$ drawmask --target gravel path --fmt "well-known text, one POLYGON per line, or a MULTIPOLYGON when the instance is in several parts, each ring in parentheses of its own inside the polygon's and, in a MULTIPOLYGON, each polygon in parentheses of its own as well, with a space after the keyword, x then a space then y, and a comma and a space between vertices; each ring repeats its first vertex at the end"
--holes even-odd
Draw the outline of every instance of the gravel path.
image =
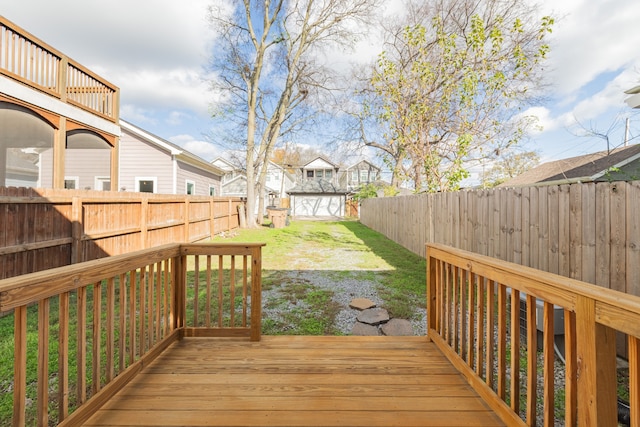
MULTIPOLYGON (((281 280, 302 281, 320 289, 329 290, 333 293, 333 299, 341 308, 335 319, 334 327, 343 334, 350 335, 359 311, 349 307, 350 302, 355 298, 368 298, 378 306, 384 308, 384 302, 376 290, 383 284, 379 281, 361 280, 347 278, 337 281, 331 278, 327 271, 316 270, 287 271, 281 280)), ((414 335, 426 335, 426 309, 419 307, 416 311, 415 319, 411 319, 414 335)), ((295 306, 290 303, 284 305, 280 304, 270 308, 265 308, 263 314, 264 318, 278 318, 281 310, 291 310, 295 306)), ((276 288, 263 292, 264 306, 270 307, 268 301, 279 297, 280 290, 276 288)))

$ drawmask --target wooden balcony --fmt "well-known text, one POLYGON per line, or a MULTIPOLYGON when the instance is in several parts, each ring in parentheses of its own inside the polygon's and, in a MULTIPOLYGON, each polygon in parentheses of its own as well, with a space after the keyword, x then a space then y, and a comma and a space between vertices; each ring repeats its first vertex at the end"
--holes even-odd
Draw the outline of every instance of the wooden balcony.
POLYGON ((43 92, 64 102, 75 106, 115 123, 119 121, 119 89, 114 85, 11 22, 0 15, 0 73, 34 89, 43 92))
POLYGON ((164 425, 346 426, 509 425, 553 425, 556 420, 570 426, 616 426, 615 332, 624 333, 628 344, 630 425, 640 427, 640 373, 639 369, 640 299, 546 273, 443 246, 428 247, 428 337, 261 337, 261 244, 174 244, 7 279, 0 281, 0 311, 11 312, 14 318, 13 425, 164 425), (553 305, 564 308, 566 353, 565 384, 553 384, 553 305), (523 297, 528 325, 537 325, 537 300, 543 301, 542 364, 538 360, 536 328, 528 329, 522 346, 519 317, 523 297), (559 394, 565 411, 559 420, 554 411, 559 394), (540 401, 544 410, 536 412, 540 401))

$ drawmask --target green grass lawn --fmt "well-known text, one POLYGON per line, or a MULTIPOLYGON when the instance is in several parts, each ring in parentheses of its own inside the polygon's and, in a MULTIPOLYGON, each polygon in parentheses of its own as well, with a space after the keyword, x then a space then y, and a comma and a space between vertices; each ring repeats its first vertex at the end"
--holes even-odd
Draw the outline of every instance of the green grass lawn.
POLYGON ((263 289, 268 290, 277 290, 280 297, 262 302, 268 307, 280 305, 290 307, 293 300, 296 306, 279 319, 263 318, 263 334, 337 334, 332 320, 341 308, 331 302, 331 291, 319 289, 309 280, 292 280, 296 272, 306 271, 330 280, 338 281, 342 279, 370 281, 377 282, 378 294, 384 301, 384 306, 393 317, 411 319, 416 315, 416 309, 425 307, 426 289, 426 261, 422 258, 356 221, 292 221, 289 227, 277 229, 265 227, 234 232, 231 237, 216 237, 213 241, 260 242, 267 243, 263 250, 263 289))

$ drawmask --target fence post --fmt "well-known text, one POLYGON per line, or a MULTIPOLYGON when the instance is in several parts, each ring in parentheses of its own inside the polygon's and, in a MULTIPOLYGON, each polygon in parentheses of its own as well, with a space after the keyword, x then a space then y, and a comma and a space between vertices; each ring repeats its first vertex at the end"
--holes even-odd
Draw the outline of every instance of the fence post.
POLYGON ((585 296, 578 296, 576 307, 576 321, 578 388, 578 413, 577 417, 581 425, 613 426, 617 425, 616 388, 616 335, 613 329, 596 322, 595 300, 585 296))
POLYGON ((185 208, 184 213, 184 242, 191 242, 190 235, 190 206, 189 195, 185 196, 184 204, 185 208))
POLYGON ((209 223, 210 234, 210 238, 213 238, 215 235, 215 203, 213 198, 211 198, 209 202, 210 216, 210 220, 209 218, 210 224, 209 223))
POLYGON ((148 234, 148 214, 149 200, 147 196, 143 195, 141 200, 140 211, 140 219, 141 217, 140 228, 141 233, 140 249, 146 249, 148 240, 147 238, 148 234))
POLYGON ((82 235, 84 227, 83 223, 82 206, 82 200, 78 197, 72 197, 71 230, 72 235, 71 256, 71 264, 79 263, 83 260, 82 247, 82 235))

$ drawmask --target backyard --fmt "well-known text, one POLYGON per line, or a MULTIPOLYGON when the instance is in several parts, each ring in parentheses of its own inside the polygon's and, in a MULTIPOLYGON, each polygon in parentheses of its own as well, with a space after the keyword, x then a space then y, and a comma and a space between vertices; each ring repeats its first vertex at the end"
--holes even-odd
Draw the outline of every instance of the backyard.
POLYGON ((426 268, 425 260, 356 221, 293 221, 287 228, 274 229, 265 227, 255 230, 241 230, 217 237, 214 241, 264 242, 263 255, 263 334, 338 335, 350 334, 358 312, 348 307, 353 298, 367 298, 388 311, 391 317, 410 320, 415 334, 425 334, 426 322, 425 318, 426 268))

